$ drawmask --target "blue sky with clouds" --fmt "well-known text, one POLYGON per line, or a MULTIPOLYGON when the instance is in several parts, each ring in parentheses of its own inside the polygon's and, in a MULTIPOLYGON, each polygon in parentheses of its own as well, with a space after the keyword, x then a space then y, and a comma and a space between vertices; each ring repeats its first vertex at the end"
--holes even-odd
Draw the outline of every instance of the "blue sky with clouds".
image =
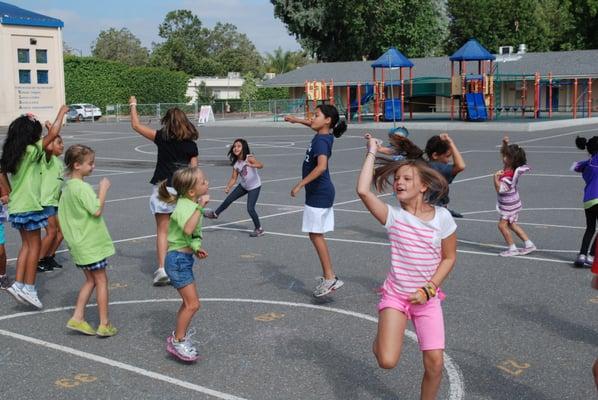
POLYGON ((100 31, 113 27, 118 29, 125 27, 141 40, 143 46, 151 48, 151 42, 161 42, 162 40, 158 35, 158 27, 168 12, 177 9, 188 9, 200 18, 204 26, 211 28, 218 22, 227 22, 236 25, 239 31, 247 35, 261 53, 271 52, 279 46, 286 50, 298 50, 300 46, 293 37, 289 35, 283 23, 274 17, 272 4, 267 0, 110 0, 85 0, 81 1, 63 0, 22 0, 16 1, 4 0, 9 3, 25 9, 60 19, 65 23, 64 40, 69 46, 82 51, 82 55, 89 55, 91 44, 97 37, 100 31))

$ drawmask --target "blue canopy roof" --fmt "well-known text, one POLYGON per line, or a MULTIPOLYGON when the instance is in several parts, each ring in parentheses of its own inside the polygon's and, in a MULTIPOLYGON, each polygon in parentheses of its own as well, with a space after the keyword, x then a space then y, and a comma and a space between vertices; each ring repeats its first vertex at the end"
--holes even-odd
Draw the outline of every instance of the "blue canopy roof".
POLYGON ((21 25, 45 27, 53 27, 60 28, 64 27, 63 21, 17 7, 8 3, 0 2, 0 24, 7 25, 21 25))
POLYGON ((477 40, 472 38, 467 42, 450 57, 450 61, 471 61, 494 60, 495 56, 489 53, 477 40))
POLYGON ((386 52, 375 61, 371 65, 372 68, 388 68, 409 67, 413 67, 414 65, 408 58, 404 56, 401 52, 394 48, 391 48, 386 52))

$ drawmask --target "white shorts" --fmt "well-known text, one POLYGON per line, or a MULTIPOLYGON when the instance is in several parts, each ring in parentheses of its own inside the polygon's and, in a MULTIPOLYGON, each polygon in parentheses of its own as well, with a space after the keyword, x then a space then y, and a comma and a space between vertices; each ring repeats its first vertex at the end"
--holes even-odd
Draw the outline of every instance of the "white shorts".
MULTIPOLYGON (((171 204, 163 202, 159 199, 158 194, 158 185, 154 185, 152 194, 150 197, 149 204, 152 214, 171 214, 175 210, 176 202, 171 204)), ((176 195, 177 194, 175 189, 171 187, 166 187, 170 194, 176 195)))
POLYGON ((327 208, 316 208, 305 205, 303 213, 302 232, 317 233, 325 233, 334 230, 334 214, 333 207, 327 208))

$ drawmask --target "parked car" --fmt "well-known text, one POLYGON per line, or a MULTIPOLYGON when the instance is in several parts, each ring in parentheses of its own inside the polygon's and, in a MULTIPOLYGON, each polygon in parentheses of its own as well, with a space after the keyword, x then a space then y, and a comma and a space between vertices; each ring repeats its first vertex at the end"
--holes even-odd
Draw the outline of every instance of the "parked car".
POLYGON ((69 111, 67 114, 67 118, 72 121, 81 121, 85 119, 91 119, 98 120, 102 115, 100 108, 94 105, 85 103, 78 103, 69 105, 69 111))

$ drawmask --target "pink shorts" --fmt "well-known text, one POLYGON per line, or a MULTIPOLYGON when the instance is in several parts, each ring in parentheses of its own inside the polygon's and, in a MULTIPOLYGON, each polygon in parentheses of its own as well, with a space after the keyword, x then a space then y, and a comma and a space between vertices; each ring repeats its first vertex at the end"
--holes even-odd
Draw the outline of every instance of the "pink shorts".
POLYGON ((438 295, 430 300, 424 305, 415 305, 410 303, 406 298, 383 289, 378 308, 379 312, 386 308, 393 308, 405 314, 412 322, 414 326, 419 345, 421 351, 444 349, 445 345, 444 323, 441 305, 441 301, 444 297, 443 293, 439 291, 438 295))

